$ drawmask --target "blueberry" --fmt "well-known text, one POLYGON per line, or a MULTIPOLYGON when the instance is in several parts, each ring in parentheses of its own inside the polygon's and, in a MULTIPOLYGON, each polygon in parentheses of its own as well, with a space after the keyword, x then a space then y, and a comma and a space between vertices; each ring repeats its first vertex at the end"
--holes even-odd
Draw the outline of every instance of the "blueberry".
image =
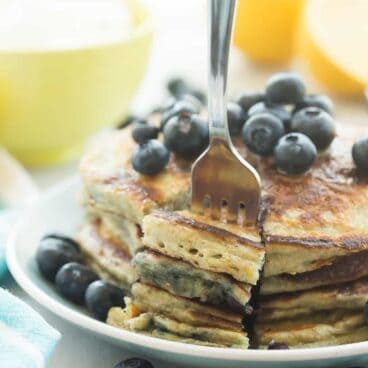
POLYGON ((132 136, 136 143, 143 143, 149 140, 150 139, 155 139, 158 137, 159 129, 156 127, 152 125, 148 124, 134 123, 132 129, 132 136))
POLYGON ((124 297, 125 295, 123 290, 113 285, 101 280, 98 280, 91 283, 88 287, 85 294, 85 300, 87 307, 91 313, 95 314, 95 317, 105 322, 108 312, 111 307, 118 306, 124 307, 124 297))
POLYGON ((243 140, 249 150, 260 155, 265 156, 272 154, 275 146, 280 138, 285 132, 283 124, 281 120, 275 116, 269 113, 261 113, 250 117, 245 124, 242 131, 243 140))
POLYGON ((187 92, 188 90, 188 86, 186 82, 181 78, 173 78, 168 81, 167 86, 168 91, 174 96, 179 96, 179 95, 187 92))
POLYGON ((70 262, 79 262, 81 259, 81 253, 78 244, 73 239, 57 234, 49 234, 42 238, 36 254, 36 261, 40 271, 44 277, 53 282, 56 274, 63 265, 70 262))
MULTIPOLYGON (((363 172, 368 173, 368 138, 364 138, 355 142, 352 149, 352 156, 355 163, 358 169, 363 172)), ((367 322, 368 320, 368 308, 367 310, 367 322)))
POLYGON ((277 144, 274 151, 274 158, 279 170, 284 173, 291 175, 299 175, 304 173, 311 167, 317 156, 317 151, 315 146, 311 140, 306 135, 299 133, 289 133, 281 138, 277 144))
POLYGON ((117 129, 122 129, 128 126, 133 124, 134 123, 140 123, 145 124, 146 122, 145 120, 134 115, 129 115, 125 118, 124 118, 122 122, 118 124, 117 129))
POLYGON ((227 114, 229 129, 231 135, 239 135, 245 122, 246 115, 241 107, 237 103, 233 102, 229 102, 227 106, 227 114))
POLYGON ((204 93, 198 89, 197 89, 193 87, 184 80, 180 78, 172 78, 167 84, 167 88, 172 95, 178 98, 184 95, 188 94, 193 96, 203 103, 206 103, 206 97, 204 93))
POLYGON ((160 125, 160 129, 163 130, 167 122, 174 116, 187 117, 191 115, 191 114, 195 114, 199 113, 200 110, 198 106, 194 103, 185 99, 187 100, 179 100, 175 102, 173 106, 170 107, 165 111, 162 114, 160 125))
POLYGON ((268 79, 266 86, 266 98, 270 103, 281 104, 295 104, 303 100, 305 93, 305 87, 304 83, 300 77, 296 74, 288 72, 284 72, 275 74, 268 79))
POLYGON ((57 289, 60 293, 62 295, 67 299, 78 304, 82 304, 84 302, 85 292, 88 286, 94 281, 98 279, 97 274, 88 267, 79 263, 75 262, 71 262, 66 264, 57 272, 55 280, 57 289))
POLYGON ((301 110, 295 114, 292 118, 291 125, 291 130, 302 133, 308 136, 314 143, 318 150, 322 150, 326 149, 330 145, 336 134, 335 129, 334 119, 327 113, 323 110, 316 107, 309 107, 301 110))
POLYGON ((159 141, 155 139, 153 139, 139 145, 133 153, 132 161, 133 167, 136 171, 142 174, 151 176, 156 174, 165 168, 169 161, 169 152, 165 146, 159 141))
POLYGON ((195 96, 187 94, 185 94, 181 96, 177 98, 173 97, 167 101, 166 105, 166 109, 173 107, 176 103, 180 101, 182 102, 186 102, 193 105, 194 110, 199 112, 202 107, 201 101, 196 98, 195 96))
POLYGON ((309 107, 317 107, 325 111, 330 114, 332 114, 333 107, 333 103, 331 99, 327 96, 323 95, 311 94, 312 95, 307 95, 304 99, 296 104, 292 114, 294 114, 298 111, 304 108, 309 107))
POLYGON ((265 95, 260 93, 255 92, 252 92, 248 93, 244 93, 238 98, 237 103, 241 106, 244 111, 244 112, 248 112, 249 109, 254 105, 265 100, 265 95))
POLYGON ((283 343, 279 343, 273 340, 269 343, 268 348, 268 350, 288 350, 289 348, 287 344, 283 343))
POLYGON ((154 368, 154 366, 148 361, 144 359, 138 358, 131 358, 124 361, 119 362, 114 368, 154 368))
POLYGON ((248 116, 252 116, 261 113, 270 113, 274 115, 280 119, 283 123, 286 131, 289 131, 290 128, 291 116, 290 112, 286 110, 283 106, 279 105, 267 105, 263 102, 259 102, 251 107, 248 111, 248 116))
POLYGON ((209 140, 209 134, 208 125, 199 115, 192 115, 189 117, 174 116, 169 120, 164 129, 164 144, 169 150, 183 157, 191 158, 200 154, 208 146, 209 140))
POLYGON ((80 246, 77 241, 72 238, 61 233, 55 232, 50 232, 45 234, 44 235, 41 239, 42 242, 42 240, 50 238, 64 240, 62 241, 68 242, 75 245, 79 250, 80 246))

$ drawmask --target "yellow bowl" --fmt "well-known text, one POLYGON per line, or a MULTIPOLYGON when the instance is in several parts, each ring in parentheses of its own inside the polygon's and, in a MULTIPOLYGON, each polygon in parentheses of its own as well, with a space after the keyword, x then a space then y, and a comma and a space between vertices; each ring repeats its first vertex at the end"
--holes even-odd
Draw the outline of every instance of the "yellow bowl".
POLYGON ((0 143, 10 150, 19 160, 28 165, 45 165, 57 163, 76 157, 80 152, 87 137, 102 127, 114 124, 126 114, 131 100, 143 75, 147 62, 153 31, 152 21, 149 14, 137 1, 129 0, 128 4, 133 20, 133 27, 127 38, 116 43, 85 48, 65 50, 27 51, 0 51, 0 143))

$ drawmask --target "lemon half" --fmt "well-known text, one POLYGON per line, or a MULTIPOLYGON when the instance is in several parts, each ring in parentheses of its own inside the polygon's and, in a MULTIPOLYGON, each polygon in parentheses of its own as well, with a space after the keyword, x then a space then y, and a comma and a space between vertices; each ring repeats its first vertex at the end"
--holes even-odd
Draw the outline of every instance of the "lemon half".
POLYGON ((360 94, 368 84, 368 0, 309 0, 306 7, 300 36, 300 49, 303 57, 316 77, 332 91, 337 93, 352 94, 360 94))
POLYGON ((293 55, 294 51, 294 38, 300 17, 304 4, 305 0, 239 0, 237 6, 236 20, 234 34, 234 44, 244 52, 251 60, 264 63, 285 62, 289 60, 293 55))

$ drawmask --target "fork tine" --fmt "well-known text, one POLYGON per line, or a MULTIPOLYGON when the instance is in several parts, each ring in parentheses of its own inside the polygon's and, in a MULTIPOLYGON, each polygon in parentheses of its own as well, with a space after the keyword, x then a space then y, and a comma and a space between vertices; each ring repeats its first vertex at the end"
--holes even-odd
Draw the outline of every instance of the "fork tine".
POLYGON ((220 220, 221 218, 222 199, 220 195, 219 197, 215 192, 211 199, 211 216, 213 219, 220 220))
POLYGON ((204 202, 204 196, 201 192, 200 187, 196 186, 192 186, 192 201, 191 208, 193 212, 199 214, 203 214, 204 212, 203 204, 204 202))
POLYGON ((245 206, 245 223, 249 224, 252 223, 256 223, 258 218, 258 211, 259 211, 258 207, 258 203, 251 198, 246 198, 244 202, 245 206))
POLYGON ((233 199, 228 203, 227 222, 237 222, 238 216, 238 210, 239 208, 237 202, 233 199))

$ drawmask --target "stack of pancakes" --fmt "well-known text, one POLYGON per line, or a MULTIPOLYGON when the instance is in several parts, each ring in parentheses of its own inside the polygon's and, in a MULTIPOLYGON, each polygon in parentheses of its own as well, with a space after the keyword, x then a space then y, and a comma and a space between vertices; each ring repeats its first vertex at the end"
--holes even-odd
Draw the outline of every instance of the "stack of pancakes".
POLYGON ((81 163, 81 172, 84 185, 83 200, 88 216, 79 234, 79 241, 89 263, 101 276, 126 289, 130 297, 125 313, 119 307, 110 311, 108 323, 165 338, 213 346, 248 347, 249 342, 243 321, 245 310, 251 296, 251 287, 257 284, 264 261, 264 248, 257 226, 243 227, 231 224, 226 224, 193 214, 187 210, 190 206, 190 162, 172 158, 168 168, 152 179, 137 174, 131 166, 130 158, 135 147, 128 129, 113 134, 108 141, 100 144, 84 157, 81 163))
POLYGON ((263 160, 258 169, 263 180, 267 210, 262 223, 262 233, 266 248, 266 260, 260 290, 260 307, 256 328, 256 337, 260 346, 266 346, 271 340, 280 341, 294 347, 307 347, 333 345, 364 340, 368 339, 368 327, 364 319, 364 306, 368 299, 368 180, 358 175, 351 158, 351 148, 354 141, 359 135, 359 130, 339 128, 339 134, 328 152, 321 155, 309 174, 293 181, 275 173, 271 163, 263 160))
POLYGON ((190 212, 190 162, 172 157, 168 167, 154 177, 144 177, 133 170, 130 159, 136 145, 131 138, 129 129, 114 132, 84 157, 81 163, 81 173, 84 185, 83 202, 89 215, 79 234, 79 241, 92 267, 103 277, 126 289, 129 296, 126 309, 111 308, 108 319, 110 324, 163 338, 212 346, 248 347, 247 324, 243 320, 251 295, 257 309, 252 345, 265 348, 272 340, 292 347, 328 345, 368 340, 368 329, 365 325, 363 309, 368 295, 368 205, 368 183, 357 175, 350 157, 352 142, 361 132, 343 129, 343 136, 336 138, 329 151, 320 155, 310 172, 299 178, 292 178, 278 174, 271 160, 252 156, 241 147, 241 153, 246 155, 261 175, 264 190, 258 227, 246 227, 218 222, 190 212), (254 287, 260 282, 259 295, 254 287))

